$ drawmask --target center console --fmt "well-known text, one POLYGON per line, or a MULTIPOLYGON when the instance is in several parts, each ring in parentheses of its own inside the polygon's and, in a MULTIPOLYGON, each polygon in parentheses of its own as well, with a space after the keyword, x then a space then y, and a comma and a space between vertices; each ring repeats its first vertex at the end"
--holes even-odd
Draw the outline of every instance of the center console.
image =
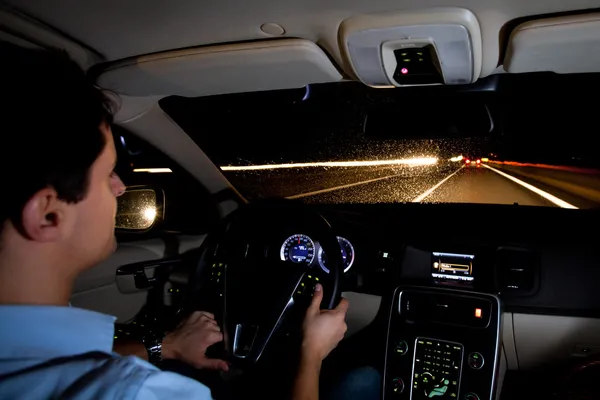
MULTIPOLYGON (((457 289, 424 287, 398 287, 395 292, 389 319, 383 390, 384 399, 423 400, 427 399, 444 400, 489 400, 494 399, 500 343, 500 302, 496 296, 457 289)), ((469 271, 461 271, 470 263, 462 261, 453 267, 458 273, 450 272, 455 278, 464 279, 469 277, 469 271)), ((437 269, 438 278, 448 273, 437 269)))

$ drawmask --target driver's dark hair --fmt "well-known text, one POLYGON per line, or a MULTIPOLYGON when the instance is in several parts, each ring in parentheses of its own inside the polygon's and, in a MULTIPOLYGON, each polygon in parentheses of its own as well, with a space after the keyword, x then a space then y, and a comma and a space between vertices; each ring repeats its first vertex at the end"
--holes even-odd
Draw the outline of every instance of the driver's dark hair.
POLYGON ((55 189, 60 199, 70 203, 80 202, 86 195, 90 168, 105 147, 105 139, 99 128, 102 122, 112 123, 111 102, 89 79, 81 68, 62 51, 29 49, 0 41, 0 166, 2 191, 0 195, 0 232, 6 220, 10 219, 16 226, 20 226, 23 207, 36 192, 44 188, 51 187, 55 189))

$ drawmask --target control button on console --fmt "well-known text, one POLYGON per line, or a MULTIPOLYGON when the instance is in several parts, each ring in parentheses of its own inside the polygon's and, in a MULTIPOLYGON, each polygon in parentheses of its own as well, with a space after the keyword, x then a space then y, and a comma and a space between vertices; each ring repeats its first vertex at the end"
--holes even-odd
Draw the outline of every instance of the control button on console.
POLYGON ((464 396, 464 400, 480 400, 479 396, 477 394, 470 392, 472 393, 468 393, 464 396))
POLYGON ((395 350, 396 354, 401 356, 405 355, 408 351, 408 345, 406 341, 402 340, 396 344, 395 350))
POLYGON ((485 361, 484 360, 483 356, 478 352, 473 352, 469 354, 468 359, 468 365, 473 369, 480 370, 483 366, 485 361))
POLYGON ((404 391, 405 387, 405 383, 404 382, 401 378, 397 377, 392 380, 392 390, 394 394, 400 394, 404 391))

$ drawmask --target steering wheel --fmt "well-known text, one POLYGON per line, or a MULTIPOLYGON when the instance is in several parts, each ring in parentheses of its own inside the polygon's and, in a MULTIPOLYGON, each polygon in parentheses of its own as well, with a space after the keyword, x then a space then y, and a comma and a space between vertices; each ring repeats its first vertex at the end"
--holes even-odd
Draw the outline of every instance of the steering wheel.
POLYGON ((229 360, 234 366, 247 367, 257 362, 288 315, 303 316, 305 312, 289 314, 293 306, 305 308, 309 305, 316 283, 322 283, 324 293, 321 308, 332 309, 339 303, 341 292, 341 279, 343 275, 343 263, 341 249, 332 228, 323 216, 298 203, 285 201, 264 201, 243 206, 228 216, 216 230, 208 235, 201 248, 199 262, 190 277, 183 312, 205 309, 206 304, 212 304, 224 335, 224 344, 229 360), (327 256, 329 273, 325 273, 319 266, 309 266, 304 263, 281 259, 280 248, 286 237, 296 234, 303 234, 310 237, 322 247, 327 256))
POLYGON ((597 383, 600 376, 600 356, 596 354, 585 358, 585 359, 569 365, 557 380, 556 385, 551 387, 555 390, 553 398, 563 400, 581 400, 594 399, 598 398, 597 393, 597 383))

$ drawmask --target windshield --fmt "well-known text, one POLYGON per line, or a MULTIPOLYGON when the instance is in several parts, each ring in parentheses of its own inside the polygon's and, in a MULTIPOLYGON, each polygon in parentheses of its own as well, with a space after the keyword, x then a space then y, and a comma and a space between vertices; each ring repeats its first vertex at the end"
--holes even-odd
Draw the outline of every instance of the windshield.
POLYGON ((311 203, 376 203, 421 202, 511 204, 534 206, 573 208, 592 208, 600 204, 600 164, 597 152, 596 106, 589 95, 600 87, 600 79, 595 75, 562 76, 551 74, 531 74, 515 76, 493 77, 494 90, 471 90, 467 87, 451 87, 374 89, 355 82, 315 85, 300 89, 194 98, 172 97, 161 100, 161 106, 200 146, 238 190, 249 200, 276 197, 283 197, 311 203))

